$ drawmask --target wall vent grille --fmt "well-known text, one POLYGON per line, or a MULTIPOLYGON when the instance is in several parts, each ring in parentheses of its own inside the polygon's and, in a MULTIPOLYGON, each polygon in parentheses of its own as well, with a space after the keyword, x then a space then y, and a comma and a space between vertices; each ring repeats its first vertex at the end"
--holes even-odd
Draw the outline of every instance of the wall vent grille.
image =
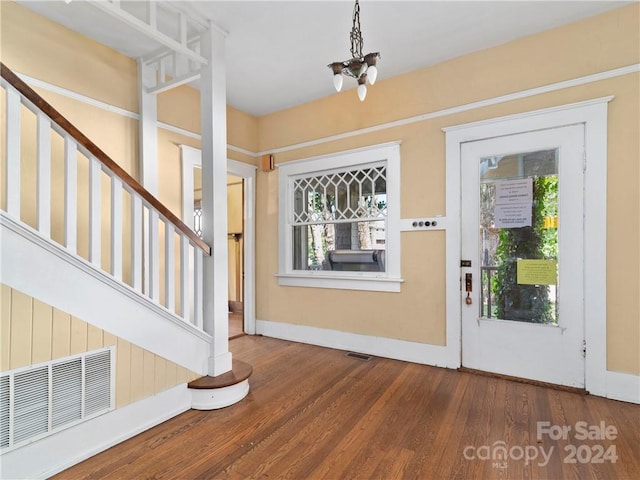
POLYGON ((114 346, 3 373, 0 377, 0 448, 4 452, 94 417, 114 408, 115 362, 114 346))

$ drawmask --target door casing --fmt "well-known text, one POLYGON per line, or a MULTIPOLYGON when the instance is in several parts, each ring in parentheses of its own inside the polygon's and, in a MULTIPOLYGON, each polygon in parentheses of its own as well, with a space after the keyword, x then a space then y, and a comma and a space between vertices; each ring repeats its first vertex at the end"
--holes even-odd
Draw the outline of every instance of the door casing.
MULTIPOLYGON (((243 311, 244 315, 244 331, 249 334, 256 334, 255 296, 255 211, 256 179, 257 167, 241 162, 227 159, 227 173, 244 179, 244 233, 243 237, 244 273, 243 287, 244 299, 243 311)), ((181 144, 182 172, 182 187, 183 191, 182 200, 183 218, 189 218, 193 211, 193 168, 201 166, 201 150, 181 144)))
POLYGON ((606 228, 601 227, 606 224, 607 147, 607 106, 614 96, 608 96, 587 101, 443 128, 446 138, 446 213, 449 220, 446 235, 446 346, 447 368, 457 368, 461 366, 461 310, 462 295, 460 262, 461 258, 461 228, 460 224, 461 204, 461 143, 545 129, 581 124, 585 126, 584 227, 585 242, 584 255, 584 311, 586 352, 585 365, 585 389, 593 394, 606 396, 606 228))

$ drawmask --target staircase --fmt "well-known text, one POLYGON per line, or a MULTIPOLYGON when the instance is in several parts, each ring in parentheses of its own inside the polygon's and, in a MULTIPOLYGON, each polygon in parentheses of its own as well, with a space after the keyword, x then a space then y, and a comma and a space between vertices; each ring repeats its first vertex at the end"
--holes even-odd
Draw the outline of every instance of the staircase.
POLYGON ((2 87, 6 92, 6 203, 0 214, 2 228, 2 282, 191 370, 204 374, 211 336, 203 330, 203 298, 202 260, 212 250, 197 235, 7 67, 2 64, 2 87), (26 139, 20 130, 26 115, 33 115, 36 123, 35 192, 21 192, 21 176, 28 175, 26 154, 20 150, 26 139), (64 203, 62 208, 52 208, 52 181, 64 181, 64 203), (88 170, 88 205, 80 203, 81 175, 88 170), (25 208, 20 204, 35 193, 35 213, 31 204, 25 208), (52 171, 63 169, 63 178, 53 178, 52 171))
POLYGON ((3 474, 41 476, 42 471, 51 474, 188 408, 209 409, 226 407, 242 399, 249 391, 250 366, 234 360, 232 370, 209 377, 215 332, 207 331, 203 317, 205 297, 203 262, 211 256, 211 248, 176 216, 5 65, 1 64, 1 83, 4 101, 4 180, 0 218, 1 264, 0 281, 5 285, 203 377, 167 394, 154 395, 154 418, 124 432, 117 425, 128 425, 147 414, 144 400, 111 412, 65 431, 2 454, 3 474), (110 430, 111 437, 91 446, 83 445, 95 430, 110 430), (27 459, 50 451, 38 461, 41 465, 33 467, 27 459))

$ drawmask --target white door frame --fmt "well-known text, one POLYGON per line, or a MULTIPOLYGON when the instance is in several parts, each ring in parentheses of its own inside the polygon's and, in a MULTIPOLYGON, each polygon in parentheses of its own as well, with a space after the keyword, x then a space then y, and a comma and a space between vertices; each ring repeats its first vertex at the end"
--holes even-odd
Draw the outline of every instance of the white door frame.
POLYGON ((446 135, 446 214, 450 220, 446 233, 446 333, 447 367, 458 368, 461 364, 461 307, 463 300, 461 285, 461 227, 460 222, 461 214, 461 143, 532 131, 578 124, 585 124, 585 169, 584 186, 585 190, 584 219, 584 316, 587 353, 585 361, 585 389, 594 395, 606 396, 606 231, 607 140, 607 106, 614 96, 610 96, 582 102, 443 128, 446 135))
MULTIPOLYGON (((256 325, 255 310, 255 192, 257 167, 238 161, 227 159, 227 173, 244 179, 244 229, 243 241, 244 267, 244 280, 243 284, 244 300, 243 306, 244 312, 244 331, 249 334, 255 334, 256 325)), ((185 145, 180 145, 182 162, 182 219, 188 219, 193 215, 194 195, 193 197, 194 187, 193 168, 201 166, 201 150, 185 145)))

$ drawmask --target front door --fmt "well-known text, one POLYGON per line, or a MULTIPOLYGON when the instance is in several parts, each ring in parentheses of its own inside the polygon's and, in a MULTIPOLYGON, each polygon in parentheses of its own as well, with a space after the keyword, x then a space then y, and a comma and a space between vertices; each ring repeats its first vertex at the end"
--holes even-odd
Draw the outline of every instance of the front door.
POLYGON ((584 388, 584 331, 583 200, 584 126, 576 125, 468 142, 461 145, 461 279, 462 363, 463 367, 545 382, 584 388))

